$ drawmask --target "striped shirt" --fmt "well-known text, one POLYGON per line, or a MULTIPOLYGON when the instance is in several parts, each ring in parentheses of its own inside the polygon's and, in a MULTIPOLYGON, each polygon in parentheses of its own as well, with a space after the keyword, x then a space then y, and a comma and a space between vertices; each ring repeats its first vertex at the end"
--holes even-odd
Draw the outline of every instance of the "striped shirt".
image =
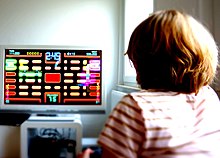
POLYGON ((99 137, 98 142, 101 146, 111 151, 116 154, 118 158, 200 158, 220 158, 220 123, 218 122, 220 119, 220 103, 218 97, 212 88, 208 86, 201 88, 201 89, 197 95, 193 94, 185 94, 174 92, 156 92, 143 90, 143 91, 132 93, 123 97, 113 110, 108 119, 99 137))

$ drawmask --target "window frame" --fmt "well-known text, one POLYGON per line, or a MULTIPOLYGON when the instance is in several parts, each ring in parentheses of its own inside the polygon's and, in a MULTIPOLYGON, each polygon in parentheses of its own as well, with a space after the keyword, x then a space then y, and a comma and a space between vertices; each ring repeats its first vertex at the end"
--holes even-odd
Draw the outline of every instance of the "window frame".
POLYGON ((124 55, 127 49, 129 40, 131 35, 131 34, 138 24, 148 17, 146 16, 150 14, 153 12, 154 8, 154 0, 136 0, 138 1, 130 0, 123 0, 123 2, 122 15, 120 21, 121 21, 120 26, 120 31, 119 42, 120 40, 119 47, 119 60, 118 79, 118 83, 117 87, 120 89, 130 89, 135 90, 139 89, 139 86, 136 81, 136 74, 135 70, 131 61, 129 61, 128 56, 124 55))

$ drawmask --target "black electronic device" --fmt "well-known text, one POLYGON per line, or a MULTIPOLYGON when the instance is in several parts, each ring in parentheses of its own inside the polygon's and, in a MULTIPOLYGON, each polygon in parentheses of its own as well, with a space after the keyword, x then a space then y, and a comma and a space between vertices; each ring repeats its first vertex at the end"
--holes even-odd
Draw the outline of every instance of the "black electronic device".
POLYGON ((0 111, 0 125, 18 126, 19 126, 30 117, 30 114, 28 113, 20 113, 8 112, 0 111))

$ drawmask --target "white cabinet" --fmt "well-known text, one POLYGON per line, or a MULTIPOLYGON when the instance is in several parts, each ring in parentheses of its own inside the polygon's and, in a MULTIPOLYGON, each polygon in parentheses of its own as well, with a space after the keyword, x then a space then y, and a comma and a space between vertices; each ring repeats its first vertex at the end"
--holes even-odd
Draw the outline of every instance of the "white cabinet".
POLYGON ((47 117, 49 116, 42 117, 36 116, 32 116, 21 125, 21 158, 49 157, 68 158, 74 158, 82 149, 82 126, 81 122, 80 117, 70 116, 57 116, 47 117))

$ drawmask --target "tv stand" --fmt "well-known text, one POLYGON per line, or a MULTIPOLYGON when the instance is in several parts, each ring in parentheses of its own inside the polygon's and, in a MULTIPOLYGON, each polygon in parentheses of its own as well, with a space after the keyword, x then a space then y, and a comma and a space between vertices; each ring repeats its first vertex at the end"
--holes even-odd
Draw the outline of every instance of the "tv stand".
POLYGON ((26 113, 22 113, 8 112, 2 112, 1 110, 0 115, 0 125, 6 125, 15 126, 19 126, 26 120, 30 117, 30 114, 26 113))
MULTIPOLYGON (((31 143, 33 139, 39 138, 41 139, 45 139, 45 135, 42 135, 42 131, 44 130, 48 130, 44 133, 48 133, 49 130, 57 131, 59 133, 59 137, 58 141, 67 141, 75 142, 75 146, 74 150, 75 151, 71 150, 71 154, 76 155, 82 151, 82 125, 81 121, 80 116, 79 114, 58 114, 54 116, 46 115, 41 115, 33 114, 22 124, 21 125, 21 157, 29 157, 28 154, 30 152, 29 148, 31 143)), ((65 144, 62 148, 62 150, 63 150, 61 154, 63 153, 65 158, 65 154, 70 154, 65 144)), ((38 152, 41 152, 40 146, 38 143, 38 152)), ((50 136, 46 136, 46 138, 50 138, 50 136)), ((42 151, 43 153, 43 149, 42 147, 42 151)), ((64 144, 66 143, 61 143, 64 144)))

